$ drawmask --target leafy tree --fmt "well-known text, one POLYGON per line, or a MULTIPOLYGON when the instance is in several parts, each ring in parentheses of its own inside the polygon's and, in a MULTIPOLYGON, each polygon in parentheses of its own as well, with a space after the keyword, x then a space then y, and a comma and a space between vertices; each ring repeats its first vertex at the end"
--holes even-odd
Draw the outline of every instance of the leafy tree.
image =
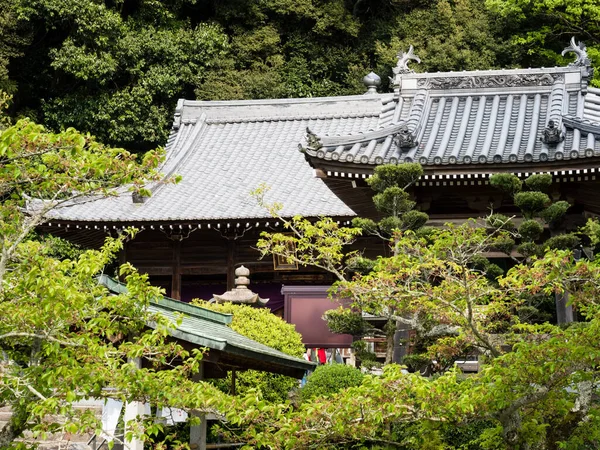
POLYGON ((325 217, 313 223, 300 216, 296 216, 291 219, 286 219, 280 215, 283 205, 278 203, 270 204, 267 200, 269 186, 261 185, 252 193, 258 204, 267 209, 274 217, 278 217, 282 222, 284 228, 290 233, 263 233, 261 238, 257 243, 257 247, 263 255, 272 254, 280 256, 290 263, 295 263, 305 266, 312 266, 320 268, 333 274, 340 281, 345 279, 348 269, 345 263, 346 258, 355 256, 356 252, 346 252, 345 247, 351 244, 363 231, 358 227, 344 227, 330 218, 325 217))
MULTIPOLYGON (((293 356, 302 357, 305 350, 300 333, 296 332, 294 326, 285 322, 273 314, 266 308, 257 308, 246 305, 238 305, 230 303, 212 303, 195 300, 195 304, 219 312, 233 314, 233 319, 230 327, 237 332, 258 342, 293 356)), ((291 377, 252 370, 236 373, 236 394, 244 396, 251 390, 257 390, 265 400, 272 402, 284 402, 292 390, 298 386, 298 381, 291 377)), ((218 383, 219 387, 226 392, 230 391, 231 381, 231 373, 224 380, 218 383)))
MULTIPOLYGON (((566 46, 565 36, 574 36, 587 43, 588 54, 594 66, 598 65, 600 54, 600 25, 597 20, 600 11, 600 7, 595 0, 581 0, 565 1, 543 0, 536 1, 528 0, 486 0, 486 5, 503 18, 515 47, 523 49, 517 60, 521 64, 536 67, 562 65, 572 60, 570 55, 566 59, 560 55, 562 51, 566 46)), ((594 78, 594 84, 598 86, 598 72, 594 78)))
POLYGON ((129 148, 148 149, 165 142, 172 118, 176 98, 190 95, 198 77, 225 55, 229 47, 228 40, 221 27, 216 24, 202 23, 192 26, 188 18, 180 18, 180 13, 186 2, 142 2, 137 5, 122 2, 108 3, 85 0, 24 0, 15 2, 13 9, 23 25, 31 28, 36 45, 29 47, 13 71, 13 77, 23 80, 17 107, 33 107, 46 124, 56 129, 63 129, 71 126, 96 133, 103 142, 128 146, 129 148))
MULTIPOLYGON (((548 174, 535 174, 530 176, 522 182, 518 177, 512 174, 494 174, 490 179, 490 184, 511 196, 515 205, 520 209, 524 219, 519 226, 512 238, 507 239, 503 246, 495 246, 511 257, 516 261, 520 260, 512 254, 516 238, 520 242, 515 248, 522 258, 528 258, 537 257, 543 254, 546 248, 568 249, 573 250, 582 243, 580 237, 571 229, 567 229, 565 222, 566 215, 571 205, 567 201, 561 200, 552 202, 548 193, 552 184, 552 176, 548 174), (524 186, 530 190, 523 190, 524 186)), ((525 307, 533 320, 547 313, 544 309, 548 307, 547 296, 538 293, 534 296, 530 296, 525 307)), ((560 320, 563 321, 563 312, 567 294, 556 297, 556 311, 560 320)), ((509 230, 515 228, 512 218, 506 218, 500 225, 506 229, 508 223, 509 230)))
MULTIPOLYGON (((125 184, 143 193, 143 183, 159 178, 155 170, 161 159, 160 152, 150 152, 140 161, 125 150, 103 147, 91 137, 70 129, 56 135, 27 120, 22 120, 0 133, 0 362, 0 404, 11 406, 12 418, 0 431, 0 448, 25 448, 27 444, 16 440, 26 435, 35 438, 58 432, 93 432, 99 428, 98 420, 91 411, 82 411, 74 406, 79 399, 112 397, 124 401, 143 401, 158 406, 170 406, 201 411, 212 410, 226 398, 210 384, 192 382, 191 377, 198 372, 202 356, 200 351, 189 352, 167 338, 174 325, 164 317, 149 313, 148 304, 160 296, 160 290, 149 286, 146 276, 139 275, 130 265, 121 266, 120 273, 127 285, 127 291, 113 296, 96 279, 132 232, 128 231, 118 238, 108 239, 100 250, 73 251, 63 252, 53 240, 35 238, 32 232, 52 210, 73 203, 113 194, 125 184), (136 367, 141 360, 144 367, 136 367)), ((132 426, 132 434, 148 439, 163 428, 149 420, 132 426)))
MULTIPOLYGON (((378 222, 371 219, 358 218, 353 220, 353 228, 341 228, 329 219, 322 219, 313 224, 304 219, 295 218, 291 221, 281 218, 279 205, 270 206, 266 205, 262 196, 265 192, 259 191, 259 203, 269 208, 293 233, 289 235, 278 233, 263 233, 258 245, 263 254, 272 253, 304 265, 316 266, 335 274, 341 286, 349 279, 348 275, 359 270, 363 275, 375 270, 379 262, 369 260, 356 253, 346 253, 343 247, 353 241, 354 237, 360 233, 374 235, 386 241, 391 241, 391 251, 395 254, 402 250, 396 245, 396 232, 401 231, 415 231, 421 229, 428 219, 427 214, 414 210, 415 204, 406 190, 422 175, 423 171, 419 164, 402 164, 398 165, 382 165, 377 167, 368 182, 375 192, 373 199, 376 209, 383 215, 378 222)), ((392 361, 397 322, 413 324, 412 319, 400 318, 398 299, 392 295, 383 295, 376 301, 364 296, 333 287, 332 292, 344 299, 348 293, 352 302, 350 311, 342 309, 328 311, 325 318, 334 332, 351 334, 356 338, 361 338, 367 335, 384 336, 387 342, 386 349, 386 364, 392 361), (375 328, 361 316, 363 312, 387 319, 383 330, 375 328)))
POLYGON ((413 45, 422 62, 413 68, 418 71, 427 71, 488 70, 511 62, 506 55, 509 46, 496 18, 479 1, 467 0, 438 0, 424 3, 409 13, 395 16, 396 23, 391 29, 391 39, 378 42, 377 55, 390 67, 395 65, 395 56, 398 51, 413 45))
POLYGON ((422 227, 428 219, 428 214, 414 210, 416 203, 411 199, 407 189, 423 175, 423 168, 416 162, 396 165, 381 165, 376 167, 372 176, 366 180, 375 193, 373 200, 375 207, 383 217, 377 222, 371 219, 358 218, 353 220, 353 225, 363 229, 365 233, 376 235, 385 240, 390 240, 395 230, 416 230, 422 227))
MULTIPOLYGON (((387 269, 378 272, 380 280, 396 279, 378 292, 380 284, 363 278, 346 283, 347 290, 370 289, 374 295, 385 295, 394 288, 407 307, 421 312, 436 326, 453 326, 457 332, 455 338, 433 341, 428 350, 433 353, 455 348, 465 339, 486 353, 480 372, 465 378, 455 369, 433 378, 404 373, 395 365, 385 366, 383 376, 367 376, 359 386, 301 405, 298 409, 263 408, 260 419, 247 421, 245 438, 252 445, 269 445, 275 448, 336 448, 341 445, 369 448, 458 448, 450 429, 468 429, 469 442, 460 445, 484 449, 541 448, 591 448, 598 443, 598 400, 593 391, 598 379, 598 329, 600 314, 598 302, 600 260, 575 260, 570 251, 551 249, 533 263, 523 262, 493 283, 478 269, 470 268, 473 257, 486 248, 493 239, 486 230, 467 224, 439 230, 431 243, 415 239, 409 234, 398 239, 403 251, 387 260, 387 269), (521 323, 514 312, 525 296, 541 292, 560 293, 570 291, 574 303, 587 322, 564 329, 548 323, 537 325, 521 323), (498 324, 505 322, 502 336, 497 335, 498 324)), ((246 397, 242 404, 247 408, 258 407, 256 398, 246 397)), ((589 228, 595 230, 598 224, 591 224, 589 228)))
MULTIPOLYGON (((391 241, 391 250, 395 255, 399 250, 395 242, 397 231, 415 231, 420 230, 428 220, 428 215, 414 209, 416 203, 411 199, 407 189, 423 175, 423 169, 419 164, 413 163, 396 165, 381 165, 376 167, 373 176, 366 180, 375 193, 373 197, 373 202, 376 208, 383 217, 376 222, 372 219, 360 218, 353 219, 352 225, 363 230, 363 234, 371 234, 377 236, 385 241, 391 241)), ((353 296, 352 312, 340 310, 331 310, 325 316, 332 331, 339 333, 349 333, 356 337, 363 337, 369 335, 380 335, 386 337, 386 363, 391 363, 393 356, 395 335, 397 330, 398 314, 395 302, 393 298, 375 308, 372 302, 363 302, 360 297, 353 296), (387 321, 381 330, 375 328, 362 316, 363 312, 381 317, 386 317, 387 321), (363 323, 358 330, 356 327, 346 328, 340 326, 345 318, 353 314, 355 320, 363 323)), ((377 262, 358 255, 349 261, 349 268, 365 275, 376 267, 377 262)))
POLYGON ((23 29, 16 17, 16 13, 11 7, 11 2, 7 0, 0 1, 0 90, 10 94, 14 93, 17 87, 15 80, 9 77, 9 65, 12 59, 21 56, 24 49, 31 37, 27 30, 23 29))
MULTIPOLYGON (((269 410, 266 414, 276 418, 260 424, 255 422, 248 429, 254 444, 276 446, 292 438, 290 448, 332 448, 341 444, 376 448, 380 445, 401 446, 408 448, 452 448, 450 428, 467 428, 472 439, 468 444, 480 448, 582 448, 600 439, 595 430, 597 400, 592 393, 597 375, 596 328, 600 310, 596 304, 600 261, 577 261, 570 250, 575 243, 570 234, 560 234, 562 221, 569 205, 565 202, 551 203, 547 194, 551 181, 546 175, 526 179, 527 192, 517 177, 504 175, 492 178, 491 183, 515 197, 520 196, 519 206, 529 218, 517 230, 509 217, 496 214, 486 220, 487 228, 475 222, 430 231, 426 239, 410 230, 398 232, 393 239, 396 251, 389 257, 380 257, 370 271, 336 282, 335 295, 351 299, 374 314, 393 314, 392 318, 409 324, 420 336, 420 351, 444 373, 438 378, 426 379, 400 373, 392 366, 386 366, 383 378, 366 378, 361 386, 302 406, 297 410, 269 410), (535 298, 539 304, 552 296, 563 297, 566 292, 586 323, 573 325, 565 329, 549 323, 530 301, 535 298), (514 257, 516 265, 505 275, 481 255, 493 250, 511 254, 518 239, 535 247, 539 258, 514 257), (482 355, 480 372, 465 379, 449 368, 457 358, 474 349, 482 355), (554 235, 543 246, 526 240, 540 238, 543 231, 540 216, 550 226, 554 235), (264 427, 277 431, 266 436, 259 433, 264 427)), ((336 316, 342 327, 349 326, 361 333, 362 325, 346 310, 336 316)), ((600 241, 597 222, 590 221, 585 229, 594 246, 600 241)), ((263 248, 285 255, 284 249, 271 246, 274 236, 265 233, 263 248)), ((307 248, 318 253, 319 246, 297 235, 307 248)), ((244 404, 247 408, 255 401, 247 397, 244 404)), ((302 261, 302 255, 288 255, 302 261)))

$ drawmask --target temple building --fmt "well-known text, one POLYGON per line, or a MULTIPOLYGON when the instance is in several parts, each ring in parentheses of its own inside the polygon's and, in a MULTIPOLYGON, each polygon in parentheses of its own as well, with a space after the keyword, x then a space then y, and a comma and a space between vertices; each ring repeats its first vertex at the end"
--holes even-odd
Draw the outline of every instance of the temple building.
MULTIPOLYGON (((575 224, 600 213, 598 173, 600 169, 600 90, 590 86, 593 71, 584 46, 573 41, 564 53, 575 54, 574 62, 562 67, 417 74, 413 69, 419 61, 412 49, 400 54, 391 81, 392 93, 377 92, 381 80, 375 73, 365 76, 365 95, 317 98, 235 101, 178 101, 162 172, 182 175, 181 183, 151 185, 152 197, 142 198, 124 190, 119 197, 75 204, 53 211, 42 229, 87 246, 99 246, 106 236, 133 225, 141 230, 127 245, 121 257, 149 275, 152 283, 164 287, 168 296, 186 301, 196 297, 206 299, 234 289, 235 268, 244 265, 252 274, 252 292, 269 301, 265 306, 282 313, 302 333, 309 347, 343 347, 350 344, 349 337, 331 335, 320 318, 324 310, 336 307, 326 296, 326 288, 334 281, 331 275, 310 267, 289 266, 271 258, 261 259, 255 245, 263 230, 281 230, 281 226, 250 194, 261 185, 270 186, 266 201, 283 203, 282 217, 301 215, 310 218, 329 216, 344 224, 356 216, 376 216, 366 180, 377 165, 419 162, 426 173, 410 190, 420 210, 428 213, 433 224, 482 216, 490 212, 519 213, 510 200, 488 185, 490 174, 507 171, 524 178, 533 173, 551 173, 554 180, 552 197, 570 202, 569 219, 575 224)), ((355 247, 373 255, 385 253, 385 244, 361 237, 355 247)))

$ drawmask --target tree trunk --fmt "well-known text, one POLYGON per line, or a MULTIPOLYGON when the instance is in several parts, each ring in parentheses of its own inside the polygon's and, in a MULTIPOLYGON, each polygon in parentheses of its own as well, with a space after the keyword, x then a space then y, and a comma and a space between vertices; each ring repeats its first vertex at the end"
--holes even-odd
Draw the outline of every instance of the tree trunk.
POLYGON ((394 339, 396 332, 396 320, 389 319, 385 326, 386 340, 386 352, 385 363, 386 365, 392 363, 394 354, 395 341, 394 339))
POLYGON ((17 438, 21 435, 23 431, 22 427, 16 426, 14 425, 12 419, 4 426, 0 432, 0 448, 8 448, 14 441, 17 438))

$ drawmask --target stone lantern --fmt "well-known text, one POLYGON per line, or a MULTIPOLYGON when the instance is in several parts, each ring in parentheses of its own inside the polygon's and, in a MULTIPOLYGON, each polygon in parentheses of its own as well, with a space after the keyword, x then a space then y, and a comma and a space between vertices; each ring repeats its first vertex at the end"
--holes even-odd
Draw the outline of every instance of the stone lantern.
POLYGON ((263 299, 259 297, 259 295, 253 292, 248 288, 250 271, 242 265, 235 270, 235 275, 236 277, 234 282, 236 287, 233 289, 228 291, 221 295, 213 295, 214 300, 219 303, 229 302, 239 304, 247 304, 261 306, 265 306, 269 299, 263 299))

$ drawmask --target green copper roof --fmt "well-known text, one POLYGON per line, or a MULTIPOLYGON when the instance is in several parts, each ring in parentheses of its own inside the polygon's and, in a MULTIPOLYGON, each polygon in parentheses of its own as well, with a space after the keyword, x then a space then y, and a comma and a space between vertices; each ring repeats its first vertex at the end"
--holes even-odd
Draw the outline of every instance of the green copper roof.
MULTIPOLYGON (((197 318, 211 321, 217 323, 226 325, 231 323, 233 318, 232 314, 222 313, 199 307, 164 296, 159 299, 153 300, 151 303, 158 306, 162 310, 170 310, 177 313, 182 313, 197 318)), ((127 289, 125 285, 103 274, 99 279, 101 284, 107 287, 111 292, 120 293, 126 293, 127 289)))
MULTIPOLYGON (((223 314, 165 297, 152 301, 148 308, 150 312, 160 314, 169 319, 175 327, 170 333, 173 337, 198 346, 220 351, 235 357, 238 361, 242 360, 247 362, 248 368, 259 368, 266 371, 277 373, 282 373, 300 378, 306 370, 314 370, 314 364, 299 358, 291 356, 248 338, 236 332, 227 326, 232 320, 232 314, 223 314)), ((99 282, 115 293, 126 293, 127 289, 125 285, 105 275, 100 275, 99 282)), ((154 326, 149 322, 150 327, 154 326)))

